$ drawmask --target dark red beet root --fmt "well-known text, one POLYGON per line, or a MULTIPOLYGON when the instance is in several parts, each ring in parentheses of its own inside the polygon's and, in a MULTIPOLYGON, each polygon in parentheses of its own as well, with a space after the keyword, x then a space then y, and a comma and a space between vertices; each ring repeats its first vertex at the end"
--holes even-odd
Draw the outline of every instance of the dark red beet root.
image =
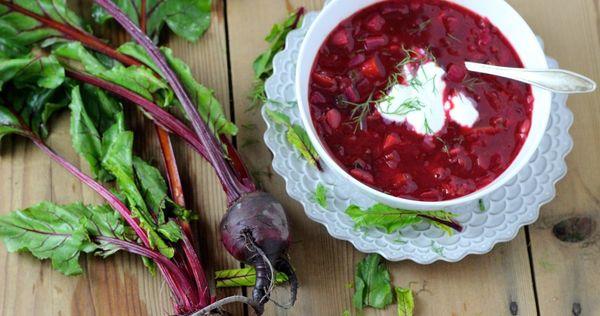
POLYGON ((288 221, 282 205, 270 194, 263 192, 255 192, 243 196, 231 206, 223 218, 220 226, 221 238, 223 244, 229 253, 239 260, 255 267, 257 275, 256 284, 253 293, 253 299, 256 305, 260 307, 258 312, 262 313, 262 306, 268 301, 270 292, 273 285, 273 269, 288 275, 291 286, 291 303, 295 302, 297 287, 297 280, 294 272, 286 257, 286 253, 290 243, 290 235, 288 221))

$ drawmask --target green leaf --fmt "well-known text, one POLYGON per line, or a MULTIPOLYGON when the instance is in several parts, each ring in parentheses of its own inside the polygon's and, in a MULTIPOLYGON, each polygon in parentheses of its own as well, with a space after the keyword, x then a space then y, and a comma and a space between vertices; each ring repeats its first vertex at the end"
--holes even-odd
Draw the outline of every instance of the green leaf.
POLYGON ((362 210, 359 206, 351 205, 346 209, 346 214, 350 216, 355 223, 355 228, 368 228, 375 227, 384 229, 389 234, 390 234, 403 228, 422 221, 415 212, 395 209, 382 204, 377 204, 365 211, 362 210))
POLYGON ((172 68, 181 81, 184 87, 197 107, 200 115, 212 131, 216 134, 233 135, 237 134, 237 126, 228 120, 219 101, 215 97, 213 91, 200 84, 195 80, 189 67, 180 59, 173 56, 171 49, 167 48, 162 48, 161 50, 172 68))
POLYGON ((173 221, 169 221, 165 223, 160 225, 159 224, 158 231, 159 233, 168 240, 172 242, 176 242, 182 238, 182 232, 179 225, 175 222, 173 221))
POLYGON ((117 120, 119 113, 123 112, 123 108, 120 102, 103 90, 91 85, 85 84, 80 87, 82 99, 84 100, 83 105, 87 113, 100 133, 102 134, 118 121, 117 120))
POLYGON ((93 54, 89 51, 79 42, 68 42, 55 47, 53 51, 53 55, 81 63, 89 74, 96 76, 102 79, 121 86, 143 97, 156 103, 161 106, 170 106, 173 100, 173 94, 168 85, 164 80, 154 75, 152 70, 144 66, 132 66, 126 67, 120 64, 113 65, 111 68, 107 67, 93 54))
POLYGON ((2 90, 4 84, 10 81, 18 88, 26 86, 36 85, 43 88, 53 89, 58 87, 64 82, 65 76, 64 68, 58 62, 54 56, 43 57, 35 56, 28 56, 24 57, 11 59, 0 59, 0 90, 2 90))
MULTIPOLYGON (((206 122, 208 126, 217 136, 221 134, 231 136, 237 134, 238 130, 235 124, 229 121, 221 105, 214 95, 213 91, 207 88, 196 81, 193 76, 191 70, 181 59, 174 57, 172 51, 168 48, 163 47, 161 50, 170 65, 183 84, 191 99, 197 107, 199 113, 202 119, 206 122)), ((157 73, 161 73, 154 63, 140 46, 133 43, 128 43, 120 46, 119 51, 140 60, 157 73)), ((155 95, 156 91, 163 94, 162 101, 157 104, 167 107, 173 105, 181 107, 180 103, 173 97, 174 95, 164 80, 160 78, 160 82, 166 86, 159 86, 157 82, 148 87, 143 87, 151 91, 150 96, 155 95)), ((112 81, 136 92, 137 91, 124 83, 110 78, 105 79, 112 81)), ((143 68, 149 71, 147 68, 143 68)))
POLYGON ((116 49, 117 51, 123 54, 127 55, 136 59, 149 67, 156 73, 162 75, 162 73, 151 58, 148 55, 144 48, 138 44, 133 42, 126 42, 116 49))
MULTIPOLYGON (((215 276, 216 285, 218 288, 227 287, 250 287, 255 285, 256 279, 256 271, 252 266, 247 268, 235 269, 216 271, 215 276)), ((276 274, 276 284, 284 283, 288 281, 288 277, 284 274, 280 272, 276 274)))
MULTIPOLYGON (((43 40, 55 37, 62 36, 59 32, 48 27, 35 19, 12 10, 6 6, 0 4, 0 56, 5 57, 14 57, 22 55, 29 51, 28 47, 43 40)), ((72 11, 68 7, 65 0, 13 0, 11 2, 37 14, 81 30, 83 30, 83 25, 81 19, 72 11)))
POLYGON ((308 161, 308 163, 314 166, 318 165, 319 157, 306 132, 302 126, 297 124, 292 124, 290 118, 282 112, 265 109, 266 114, 275 124, 284 126, 287 128, 286 137, 289 143, 295 148, 296 148, 303 158, 308 161))
POLYGON ((478 204, 479 212, 482 213, 486 211, 486 207, 484 202, 483 199, 479 199, 478 202, 478 204))
POLYGON ((125 130, 122 112, 117 116, 117 122, 110 128, 106 132, 103 137, 102 148, 104 155, 101 164, 106 169, 115 177, 120 191, 125 195, 128 205, 131 209, 139 210, 142 217, 145 222, 152 223, 152 218, 147 211, 147 207, 143 198, 136 184, 133 166, 133 156, 132 152, 133 142, 133 132, 125 130))
POLYGON ((79 42, 68 42, 66 43, 58 44, 53 48, 52 53, 55 56, 79 62, 84 66, 85 71, 93 75, 98 75, 108 70, 109 69, 79 42))
POLYGON ((0 142, 3 137, 9 135, 14 134, 25 135, 26 131, 22 129, 18 119, 9 109, 2 106, 0 106, 0 142))
POLYGON ((381 309, 392 303, 393 296, 389 271, 381 261, 381 257, 376 254, 370 254, 357 264, 355 276, 355 292, 352 300, 355 307, 359 309, 369 306, 381 309))
POLYGON ((100 133, 97 129, 95 124, 99 121, 94 120, 88 115, 83 103, 79 86, 72 88, 71 99, 69 106, 71 113, 70 133, 72 138, 72 144, 75 151, 86 159, 95 178, 101 181, 107 182, 113 179, 112 175, 102 166, 102 160, 104 155, 102 145, 102 138, 100 133))
POLYGON ((307 160, 312 166, 317 166, 318 161, 319 157, 308 136, 306 132, 302 126, 297 124, 293 124, 291 128, 287 132, 286 136, 289 143, 297 149, 305 160, 307 160))
POLYGON ((268 116, 275 124, 284 126, 289 127, 292 125, 289 117, 283 113, 278 111, 273 111, 267 108, 265 108, 265 112, 266 112, 268 116))
POLYGON ((282 23, 273 25, 270 32, 265 39, 269 44, 268 48, 253 61, 253 67, 255 78, 255 84, 249 97, 252 102, 250 109, 256 108, 259 104, 267 99, 264 88, 265 80, 273 74, 273 60, 276 54, 285 48, 285 40, 289 32, 297 28, 301 25, 298 14, 302 12, 298 11, 290 14, 282 23))
POLYGON ((270 45, 266 51, 256 58, 253 64, 253 68, 255 73, 255 78, 264 80, 270 76, 272 72, 272 61, 275 55, 285 47, 285 40, 289 32, 300 26, 300 23, 294 23, 299 19, 298 15, 298 11, 292 13, 280 24, 275 24, 265 39, 270 45))
POLYGON ((314 194, 314 199, 321 207, 326 208, 328 207, 327 196, 327 189, 323 184, 319 183, 316 188, 314 194))
MULTIPOLYGON (((176 241, 181 237, 180 232, 176 232, 172 224, 164 221, 164 217, 162 211, 158 210, 159 223, 157 223, 151 214, 143 194, 141 193, 151 191, 149 187, 151 181, 155 181, 156 174, 150 175, 148 179, 144 173, 144 179, 136 178, 136 173, 134 172, 132 148, 133 146, 133 133, 125 130, 122 113, 117 116, 117 122, 109 129, 105 133, 103 137, 103 147, 104 157, 102 161, 102 166, 109 171, 115 178, 119 189, 124 196, 126 203, 132 212, 132 215, 140 220, 140 226, 146 230, 151 246, 170 259, 174 254, 174 249, 167 244, 163 238, 164 237, 172 241, 176 241), (137 180, 144 181, 140 188, 137 180)), ((148 166, 137 166, 143 168, 148 166)), ((148 170, 146 167, 143 172, 148 170)))
POLYGON ((437 222, 433 219, 445 221, 452 221, 456 216, 455 214, 443 211, 416 211, 399 209, 378 203, 363 211, 358 205, 350 205, 345 212, 355 223, 355 228, 380 228, 384 230, 389 234, 393 233, 411 225, 419 223, 424 221, 428 222, 450 234, 453 232, 451 228, 441 223, 437 222))
MULTIPOLYGON (((166 24, 172 32, 190 41, 195 41, 206 32, 210 25, 211 11, 211 0, 146 0, 146 17, 147 23, 146 27, 148 35, 152 38, 157 39, 162 28, 166 24)), ((113 0, 133 22, 139 25, 140 17, 141 0, 113 0)), ((112 18, 106 11, 95 4, 93 8, 93 17, 96 22, 101 24, 112 18)))
POLYGON ((52 115, 68 105, 69 97, 65 89, 61 86, 55 89, 41 88, 37 86, 28 86, 20 88, 16 88, 12 83, 8 83, 7 89, 1 92, 4 99, 9 100, 11 108, 15 111, 30 129, 36 134, 42 138, 48 137, 48 122, 52 115))
POLYGON ((414 308, 414 299, 412 290, 407 288, 396 287, 395 290, 396 294, 397 306, 398 316, 413 316, 414 308))
POLYGON ((0 234, 9 252, 22 251, 29 251, 38 259, 51 259, 53 268, 67 275, 81 274, 82 269, 78 262, 81 252, 107 251, 104 245, 93 243, 89 236, 104 236, 116 238, 121 238, 124 230, 120 217, 111 209, 106 206, 85 206, 80 203, 61 206, 46 201, 26 209, 15 211, 0 217, 0 234))
POLYGON ((162 211, 165 207, 166 201, 168 197, 167 192, 168 188, 166 182, 158 169, 152 166, 138 157, 133 157, 133 164, 141 192, 147 205, 155 212, 162 211))

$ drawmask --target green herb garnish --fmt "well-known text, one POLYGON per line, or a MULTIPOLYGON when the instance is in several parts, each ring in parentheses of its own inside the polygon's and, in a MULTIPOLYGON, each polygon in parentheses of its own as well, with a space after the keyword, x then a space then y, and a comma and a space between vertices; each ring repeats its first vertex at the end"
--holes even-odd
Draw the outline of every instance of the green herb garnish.
POLYGON ((451 33, 447 33, 447 37, 457 42, 458 43, 462 43, 462 41, 452 34, 451 33))
POLYGON ((431 19, 427 19, 417 24, 418 25, 414 28, 409 29, 408 32, 410 35, 414 35, 418 33, 420 33, 426 29, 431 23, 432 22, 431 19))
POLYGON ((471 91, 474 92, 476 87, 485 84, 485 81, 481 80, 483 79, 472 77, 466 77, 461 83, 466 89, 471 91))
POLYGON ((412 290, 408 288, 396 287, 395 289, 397 304, 397 308, 398 316, 413 316, 414 308, 414 299, 412 290))
POLYGON ((319 156, 314 147, 310 141, 306 132, 302 126, 297 124, 292 124, 290 118, 282 112, 265 109, 268 116, 275 124, 283 126, 287 129, 286 136, 289 143, 295 148, 296 148, 303 158, 310 164, 317 167, 320 170, 319 156))
POLYGON ((462 227, 454 220, 457 215, 446 211, 417 211, 398 209, 379 203, 365 210, 356 205, 350 205, 345 211, 355 223, 355 228, 378 228, 382 229, 389 234, 396 232, 411 225, 423 222, 428 222, 452 236, 453 231, 462 231, 462 227))
POLYGON ((478 202, 479 211, 482 213, 486 211, 486 207, 484 202, 483 199, 479 199, 478 202))
MULTIPOLYGON (((215 272, 215 280, 217 288, 230 287, 250 287, 255 285, 256 281, 256 270, 252 267, 246 267, 248 268, 235 269, 223 270, 215 272)), ((285 274, 278 272, 276 276, 275 284, 281 284, 287 282, 288 278, 285 274)))
POLYGON ((356 308, 361 310, 365 307, 370 306, 376 308, 382 309, 391 304, 393 300, 393 297, 390 274, 387 268, 381 260, 381 256, 377 254, 370 254, 357 264, 355 275, 355 292, 352 299, 353 304, 356 308))
MULTIPOLYGON (((366 119, 370 113, 372 108, 384 103, 393 101, 393 97, 388 94, 394 86, 400 84, 401 78, 405 78, 404 70, 404 66, 411 64, 418 64, 419 66, 429 60, 435 61, 435 58, 429 49, 426 49, 424 54, 418 52, 414 50, 403 47, 405 56, 395 67, 396 71, 389 76, 385 87, 377 92, 372 92, 366 100, 360 103, 343 100, 342 103, 353 107, 350 114, 351 119, 355 126, 355 132, 359 129, 365 129, 366 119), (382 97, 376 97, 377 94, 382 97)), ((392 114, 405 115, 411 112, 419 110, 425 106, 421 101, 416 98, 412 98, 404 101, 396 110, 392 111, 386 112, 380 108, 383 114, 392 114)), ((416 75, 405 82, 417 91, 420 88, 428 81, 435 80, 436 76, 429 78, 424 82, 418 79, 416 75)), ((436 91, 435 83, 432 90, 436 91)))
POLYGON ((267 101, 266 93, 264 88, 265 82, 273 73, 273 59, 277 53, 284 49, 285 45, 285 40, 289 32, 301 26, 301 19, 304 13, 304 8, 300 8, 288 16, 282 23, 273 25, 272 29, 265 39, 270 45, 268 49, 256 58, 253 64, 255 83, 249 97, 252 102, 248 110, 254 110, 267 101))
POLYGON ((321 207, 326 208, 328 207, 327 194, 327 189, 323 184, 319 183, 316 188, 314 194, 314 199, 321 207))

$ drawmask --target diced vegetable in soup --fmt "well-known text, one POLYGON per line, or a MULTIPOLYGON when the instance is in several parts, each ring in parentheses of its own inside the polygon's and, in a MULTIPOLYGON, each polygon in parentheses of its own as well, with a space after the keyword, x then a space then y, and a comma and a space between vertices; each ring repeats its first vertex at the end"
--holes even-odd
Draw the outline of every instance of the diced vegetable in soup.
POLYGON ((530 86, 502 78, 471 73, 465 69, 464 62, 469 61, 522 68, 520 59, 506 38, 486 19, 451 2, 432 0, 411 1, 405 0, 389 0, 367 7, 339 24, 322 44, 314 64, 309 85, 309 100, 312 119, 317 131, 330 153, 349 174, 363 183, 394 196, 423 201, 442 201, 467 195, 489 184, 508 168, 522 147, 530 129, 533 100, 530 86))

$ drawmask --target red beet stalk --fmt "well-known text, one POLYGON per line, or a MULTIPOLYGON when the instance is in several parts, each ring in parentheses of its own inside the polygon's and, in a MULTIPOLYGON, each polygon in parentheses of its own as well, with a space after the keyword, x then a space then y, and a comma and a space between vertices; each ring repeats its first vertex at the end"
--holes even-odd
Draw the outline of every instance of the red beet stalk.
POLYGON ((290 243, 290 236, 287 218, 281 204, 269 194, 257 191, 254 185, 250 186, 242 184, 238 179, 225 157, 220 144, 203 121, 180 81, 160 51, 144 33, 110 0, 94 0, 102 7, 127 31, 138 44, 142 46, 164 76, 182 105, 192 124, 193 129, 207 152, 207 158, 219 176, 228 196, 229 202, 229 208, 221 223, 221 238, 225 247, 234 257, 255 267, 257 272, 257 279, 253 294, 254 307, 261 315, 263 306, 269 298, 276 270, 288 274, 292 288, 292 303, 295 299, 297 284, 295 273, 287 260, 286 253, 290 243))

